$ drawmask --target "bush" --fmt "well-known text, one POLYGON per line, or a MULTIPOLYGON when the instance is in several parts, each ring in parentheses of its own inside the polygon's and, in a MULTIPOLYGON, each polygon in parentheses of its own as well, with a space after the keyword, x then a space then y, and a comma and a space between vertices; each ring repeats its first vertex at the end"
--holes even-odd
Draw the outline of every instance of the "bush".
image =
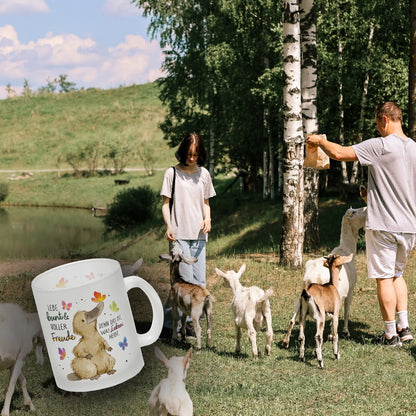
POLYGON ((137 227, 154 218, 156 213, 156 205, 158 200, 158 196, 148 185, 135 188, 129 188, 122 191, 116 195, 112 204, 111 204, 107 214, 104 218, 104 223, 106 227, 107 231, 116 231, 121 232, 128 231, 137 227))
POLYGON ((9 193, 9 185, 5 182, 0 182, 0 202, 4 201, 8 195, 9 193))

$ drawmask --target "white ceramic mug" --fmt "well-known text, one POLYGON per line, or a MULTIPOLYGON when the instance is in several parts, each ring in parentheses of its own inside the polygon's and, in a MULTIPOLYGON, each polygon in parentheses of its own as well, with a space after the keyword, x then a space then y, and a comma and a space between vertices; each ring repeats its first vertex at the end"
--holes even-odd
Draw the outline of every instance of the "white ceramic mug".
POLYGON ((32 282, 32 288, 55 380, 58 387, 66 391, 83 392, 97 390, 117 385, 138 374, 144 365, 141 347, 151 344, 157 340, 163 327, 163 307, 158 295, 152 286, 143 279, 137 276, 123 277, 120 263, 111 259, 89 259, 66 264, 49 270, 35 277, 32 282), (149 331, 143 335, 137 333, 127 293, 131 288, 140 288, 149 299, 153 313, 153 319, 149 331))

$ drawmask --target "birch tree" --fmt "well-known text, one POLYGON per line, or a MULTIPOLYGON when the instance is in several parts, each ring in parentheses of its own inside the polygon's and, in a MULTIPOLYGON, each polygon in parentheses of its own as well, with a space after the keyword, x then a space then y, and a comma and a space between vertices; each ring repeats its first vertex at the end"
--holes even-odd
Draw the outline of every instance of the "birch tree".
POLYGON ((300 29, 299 0, 283 0, 283 42, 284 80, 283 96, 284 118, 284 144, 283 167, 283 200, 282 233, 280 249, 280 260, 281 264, 294 267, 301 267, 302 263, 303 241, 303 159, 304 149, 301 96, 301 54, 300 29))
MULTIPOLYGON (((317 53, 316 30, 316 8, 314 0, 301 0, 300 7, 301 44, 302 52, 301 72, 303 127, 304 134, 313 133, 319 133, 317 110, 317 53)), ((304 168, 304 245, 315 247, 319 245, 319 225, 318 221, 319 193, 319 171, 309 168, 304 168)))

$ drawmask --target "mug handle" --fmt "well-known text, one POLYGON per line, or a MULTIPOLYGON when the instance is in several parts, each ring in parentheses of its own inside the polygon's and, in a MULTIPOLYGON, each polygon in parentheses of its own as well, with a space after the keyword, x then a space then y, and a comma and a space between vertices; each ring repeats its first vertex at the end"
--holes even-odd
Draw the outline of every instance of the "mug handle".
POLYGON ((151 303, 153 316, 151 327, 148 332, 141 334, 137 334, 138 336, 139 343, 141 347, 149 345, 155 342, 159 337, 163 327, 164 317, 163 306, 159 296, 153 287, 146 281, 142 278, 137 276, 129 276, 123 278, 127 291, 134 288, 139 288, 145 293, 151 303))

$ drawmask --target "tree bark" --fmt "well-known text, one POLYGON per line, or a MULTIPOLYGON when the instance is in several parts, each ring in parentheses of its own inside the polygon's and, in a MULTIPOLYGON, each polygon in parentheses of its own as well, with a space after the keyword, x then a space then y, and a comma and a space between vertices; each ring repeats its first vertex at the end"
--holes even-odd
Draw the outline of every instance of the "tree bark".
POLYGON ((296 267, 302 267, 303 237, 303 165, 304 145, 302 121, 301 90, 301 56, 300 33, 299 0, 284 0, 283 5, 283 54, 285 81, 283 93, 284 121, 283 185, 283 200, 282 233, 280 248, 280 263, 285 266, 296 267))
MULTIPOLYGON (((302 57, 302 73, 301 77, 302 93, 302 101, 303 123, 304 134, 313 133, 319 133, 319 128, 317 114, 317 55, 316 32, 316 8, 313 0, 301 0, 300 7, 300 14, 302 57)), ((308 168, 304 168, 304 246, 317 247, 319 243, 319 170, 308 168)))

